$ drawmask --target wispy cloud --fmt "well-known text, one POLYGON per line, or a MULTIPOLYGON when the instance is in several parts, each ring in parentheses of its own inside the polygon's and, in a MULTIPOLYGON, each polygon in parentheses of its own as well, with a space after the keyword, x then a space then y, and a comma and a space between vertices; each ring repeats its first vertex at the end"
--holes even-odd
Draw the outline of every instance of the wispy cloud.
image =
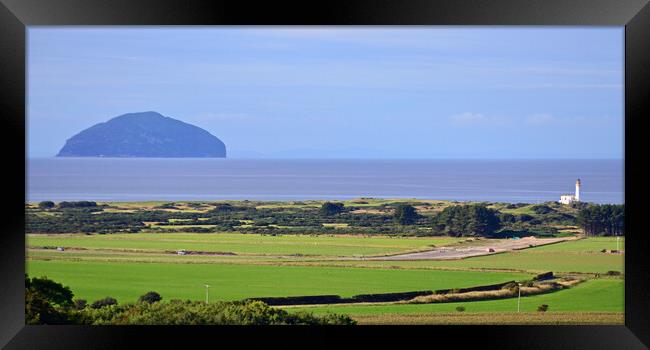
POLYGON ((510 123, 511 119, 507 117, 499 116, 489 116, 479 113, 465 112, 465 113, 454 115, 448 118, 452 124, 460 126, 488 125, 502 125, 510 123))

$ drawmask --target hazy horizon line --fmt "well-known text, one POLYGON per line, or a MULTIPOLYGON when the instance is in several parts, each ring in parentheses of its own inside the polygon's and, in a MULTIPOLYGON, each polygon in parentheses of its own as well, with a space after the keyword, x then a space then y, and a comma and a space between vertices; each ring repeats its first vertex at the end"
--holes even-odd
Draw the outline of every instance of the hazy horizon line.
POLYGON ((220 157, 107 157, 68 157, 70 156, 60 157, 55 155, 53 156, 28 156, 25 158, 29 160, 36 159, 58 159, 62 158, 67 159, 196 159, 245 160, 625 160, 625 158, 601 157, 479 157, 402 157, 311 157, 220 157))

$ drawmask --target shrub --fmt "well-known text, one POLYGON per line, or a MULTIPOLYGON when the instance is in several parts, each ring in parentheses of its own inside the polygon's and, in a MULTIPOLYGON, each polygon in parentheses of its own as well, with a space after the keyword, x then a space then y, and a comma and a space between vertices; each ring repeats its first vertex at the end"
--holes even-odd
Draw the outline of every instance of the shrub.
POLYGON ((38 206, 41 209, 50 209, 54 207, 55 205, 55 203, 51 201, 43 201, 39 203, 38 206))
POLYGON ((318 316, 304 312, 290 313, 282 309, 273 308, 260 301, 237 302, 218 302, 207 304, 196 301, 175 301, 167 303, 144 303, 126 304, 108 308, 84 310, 82 320, 83 324, 106 325, 355 325, 355 321, 345 315, 327 314, 323 316, 318 316))
POLYGON ((465 307, 461 306, 457 306, 459 307, 456 307, 456 311, 460 312, 464 312, 466 310, 465 307))
POLYGON ((70 202, 64 201, 59 203, 58 207, 61 208, 84 208, 97 207, 97 203, 93 201, 78 201, 70 202))
POLYGON ((84 299, 78 299, 74 300, 74 309, 79 310, 85 309, 87 305, 87 301, 84 299))
POLYGON ((547 304, 543 304, 539 306, 538 305, 537 311, 540 312, 546 312, 548 310, 549 306, 547 304))
POLYGON ((117 300, 111 297, 105 297, 107 298, 100 299, 96 301, 91 304, 91 308, 95 309, 99 309, 104 307, 114 305, 118 305, 117 300))
POLYGON ((516 222, 516 218, 513 214, 507 213, 501 213, 500 215, 499 213, 499 218, 502 223, 514 223, 516 222))
POLYGON ((537 214, 545 214, 549 213, 554 212, 554 209, 546 205, 536 205, 532 207, 531 210, 537 214))
POLYGON ((532 287, 534 286, 534 282, 532 280, 529 280, 521 282, 521 285, 524 287, 532 287))
POLYGON ((526 214, 521 214, 516 218, 521 222, 528 222, 534 220, 534 217, 530 215, 526 214))
POLYGON ((621 272, 619 271, 610 271, 612 270, 608 271, 605 273, 609 276, 620 276, 621 274, 621 272))
POLYGON ((158 293, 154 291, 151 291, 139 297, 138 301, 141 302, 151 303, 158 302, 162 300, 162 298, 159 293, 158 293))
POLYGON ((326 215, 328 216, 338 214, 344 211, 344 204, 342 203, 325 202, 321 207, 320 212, 322 215, 326 215))
POLYGON ((176 206, 176 204, 172 202, 168 203, 164 203, 160 205, 155 207, 157 209, 179 209, 176 206))
POLYGON ((540 281, 544 280, 553 279, 554 277, 554 275, 552 271, 550 271, 545 273, 539 274, 531 279, 535 281, 540 281))
POLYGON ((54 307, 52 305, 49 301, 40 294, 30 289, 26 289, 25 294, 25 323, 29 325, 40 324, 62 324, 66 323, 66 314, 54 307))
POLYGON ((225 213, 233 211, 234 209, 232 205, 227 203, 219 203, 214 205, 214 209, 212 209, 212 213, 225 213))

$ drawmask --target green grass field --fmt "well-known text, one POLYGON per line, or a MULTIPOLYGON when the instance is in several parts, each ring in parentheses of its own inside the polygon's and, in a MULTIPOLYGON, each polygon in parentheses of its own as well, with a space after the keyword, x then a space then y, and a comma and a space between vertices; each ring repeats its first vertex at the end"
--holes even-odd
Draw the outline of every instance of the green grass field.
MULTIPOLYGON (((520 306, 522 312, 534 312, 540 304, 549 304, 549 312, 582 312, 586 311, 593 312, 624 312, 624 281, 620 279, 597 279, 587 281, 569 289, 560 291, 554 293, 522 297, 520 306)), ((456 312, 456 307, 461 306, 465 307, 467 313, 482 312, 517 312, 517 298, 508 299, 468 302, 429 304, 404 304, 382 305, 336 306, 320 306, 296 308, 289 308, 293 311, 303 310, 318 313, 330 312, 343 313, 354 315, 379 314, 399 314, 445 312, 456 312)))
POLYGON ((48 235, 34 234, 27 235, 27 247, 57 246, 96 249, 143 250, 152 251, 176 251, 180 249, 215 252, 230 252, 240 254, 290 254, 335 256, 378 255, 413 250, 427 249, 433 246, 447 245, 460 241, 460 239, 448 237, 418 238, 393 238, 385 236, 356 237, 350 236, 334 236, 284 235, 276 236, 253 234, 237 234, 229 233, 207 234, 183 233, 140 233, 134 234, 85 235, 79 234, 48 235))
MULTIPOLYGON (((536 273, 551 271, 557 274, 577 272, 590 274, 624 270, 624 255, 602 253, 602 249, 616 249, 616 239, 612 237, 589 238, 498 254, 458 260, 438 261, 372 261, 355 259, 361 256, 389 254, 457 244, 464 246, 460 239, 445 237, 412 238, 379 236, 295 235, 269 235, 226 233, 209 234, 193 233, 139 233, 96 235, 71 234, 51 235, 27 234, 27 273, 33 277, 47 276, 71 288, 76 297, 91 301, 108 296, 116 297, 120 302, 132 302, 145 292, 158 291, 165 300, 176 299, 205 300, 205 284, 210 284, 210 300, 237 300, 250 297, 336 294, 347 297, 357 294, 416 291, 467 287, 508 281, 529 279, 536 273), (237 255, 178 255, 166 252, 180 249, 214 252, 231 252, 237 255), (41 247, 66 247, 64 253, 41 247)), ((589 321, 605 323, 620 319, 623 311, 624 278, 598 278, 589 280, 569 289, 542 295, 522 297, 521 312, 535 312, 540 304, 549 304, 549 313, 574 313, 575 318, 556 317, 552 323, 589 321)), ((490 322, 483 316, 492 313, 511 313, 516 311, 516 299, 437 304, 343 305, 291 308, 319 313, 330 311, 349 314, 366 323, 399 323, 454 322, 457 306, 466 307, 467 322, 490 322)), ((540 318, 531 316, 520 322, 534 322, 540 318)), ((624 250, 624 239, 620 238, 619 248, 624 250)))
MULTIPOLYGON (((344 261, 328 262, 327 265, 377 267, 390 268, 418 268, 469 269, 522 270, 532 272, 552 271, 556 272, 603 273, 610 271, 624 272, 624 255, 602 253, 601 249, 616 249, 616 239, 611 237, 603 238, 599 237, 571 241, 493 255, 477 257, 460 260, 438 261, 344 261)), ((620 249, 624 249, 624 239, 620 238, 620 249)))
POLYGON ((236 300, 249 297, 336 294, 343 296, 370 293, 399 292, 475 286, 528 278, 532 275, 517 273, 493 273, 465 271, 403 270, 350 268, 216 264, 118 263, 32 260, 27 262, 27 271, 31 277, 46 276, 69 286, 78 298, 94 300, 110 295, 121 301, 135 301, 137 297, 151 290, 159 292, 166 299, 182 299, 203 300, 205 291, 203 285, 211 284, 210 295, 215 300, 236 300))

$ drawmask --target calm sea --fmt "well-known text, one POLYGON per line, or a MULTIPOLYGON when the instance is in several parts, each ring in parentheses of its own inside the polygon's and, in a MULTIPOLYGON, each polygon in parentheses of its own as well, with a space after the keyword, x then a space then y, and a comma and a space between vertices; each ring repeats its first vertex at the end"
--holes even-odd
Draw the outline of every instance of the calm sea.
POLYGON ((37 158, 28 160, 27 175, 27 201, 40 201, 85 200, 108 201, 253 199, 268 200, 344 199, 363 197, 440 199, 466 201, 526 202, 531 203, 558 200, 560 195, 573 193, 575 180, 580 177, 582 184, 582 201, 601 203, 624 203, 624 169, 622 160, 266 160, 232 159, 141 159, 77 158, 37 158))

